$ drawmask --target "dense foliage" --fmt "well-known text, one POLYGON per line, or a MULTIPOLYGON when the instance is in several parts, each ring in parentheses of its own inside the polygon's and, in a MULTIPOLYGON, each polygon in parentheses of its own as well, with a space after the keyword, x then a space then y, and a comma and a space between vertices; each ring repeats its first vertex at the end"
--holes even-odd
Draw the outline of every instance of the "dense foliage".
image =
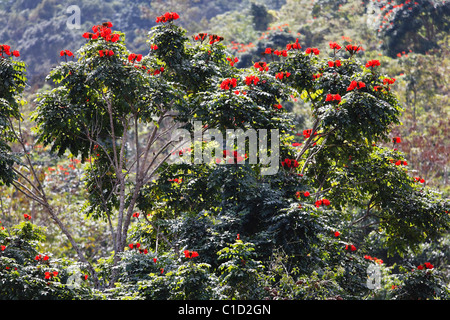
MULTIPOLYGON (((184 13, 155 14, 144 55, 128 45, 128 32, 117 31, 113 21, 100 22, 80 32, 77 50, 58 48, 59 63, 47 74, 47 84, 35 93, 34 109, 27 109, 23 97, 26 84, 24 54, 2 46, 0 61, 0 170, 2 223, 0 233, 0 298, 5 299, 146 299, 157 300, 206 299, 448 299, 450 295, 448 265, 449 200, 426 183, 423 172, 411 169, 408 135, 402 135, 402 122, 418 124, 425 88, 417 86, 428 79, 430 73, 448 77, 444 72, 414 65, 411 60, 434 59, 420 52, 379 57, 377 50, 346 37, 326 39, 315 28, 326 15, 346 16, 353 10, 386 10, 367 0, 362 8, 349 1, 316 1, 296 16, 294 1, 270 3, 280 13, 289 12, 282 27, 270 27, 250 46, 211 32, 190 33, 178 24, 184 13), (231 135, 221 142, 206 136, 214 130, 279 130, 279 155, 274 145, 278 137, 271 136, 266 147, 276 157, 277 171, 265 175, 268 163, 261 162, 265 149, 253 149, 249 140, 243 153, 231 135), (206 135, 180 146, 172 133, 177 129, 195 136, 199 130, 206 135), (296 36, 288 23, 294 16, 312 20, 311 24, 299 26, 296 36), (414 118, 408 118, 409 93, 414 92, 414 118), (406 76, 399 79, 385 71, 409 70, 406 76)), ((272 23, 276 14, 260 3, 244 3, 255 18, 237 23, 231 13, 207 16, 213 25, 232 19, 228 32, 250 23, 249 34, 235 36, 250 39, 272 23)), ((429 13, 424 19, 437 19, 429 1, 414 2, 410 15, 422 10, 429 13)), ((439 4, 440 38, 446 39, 446 2, 439 4)), ((395 53, 400 42, 388 34, 378 34, 395 53)), ((436 84, 431 90, 433 99, 440 99, 447 89, 436 84)), ((427 172, 436 172, 440 187, 447 177, 430 166, 427 172)), ((51 0, 24 9, 52 8, 51 0)), ((393 25, 405 23, 398 15, 393 25)), ((142 4, 142 13, 153 13, 142 4)), ((439 40, 429 46, 439 48, 439 40)), ((16 4, 26 6, 26 0, 16 4)))

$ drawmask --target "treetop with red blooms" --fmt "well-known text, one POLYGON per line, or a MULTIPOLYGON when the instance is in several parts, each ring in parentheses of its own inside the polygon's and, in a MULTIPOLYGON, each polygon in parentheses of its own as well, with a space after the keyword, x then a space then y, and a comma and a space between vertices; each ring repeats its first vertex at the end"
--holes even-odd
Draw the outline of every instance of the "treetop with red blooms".
POLYGON ((14 163, 18 161, 17 157, 12 153, 9 144, 17 139, 13 128, 12 120, 17 120, 21 118, 19 107, 21 102, 18 98, 26 87, 26 74, 25 63, 17 59, 20 55, 19 51, 15 50, 11 51, 11 47, 5 43, 0 46, 0 137, 0 185, 11 183, 15 175, 12 168, 14 163))
MULTIPOLYGON (((342 265, 336 257, 346 257, 352 263, 366 263, 361 255, 371 248, 363 234, 380 237, 390 253, 403 254, 450 228, 449 204, 410 176, 407 164, 401 151, 377 145, 392 140, 390 128, 397 124, 402 110, 392 90, 377 90, 391 86, 375 59, 363 64, 358 58, 361 47, 349 45, 344 49, 336 42, 330 43, 330 53, 315 49, 298 50, 302 46, 296 42, 294 50, 278 51, 277 61, 258 61, 248 68, 237 69, 218 35, 192 37, 191 43, 184 30, 173 22, 179 18, 177 13, 169 12, 157 18, 158 23, 149 33, 149 53, 141 56, 128 51, 121 33, 112 31, 112 23, 106 22, 92 28, 93 34, 85 33, 86 44, 74 53, 71 61, 63 61, 50 72, 48 78, 55 86, 39 95, 33 119, 37 126, 38 141, 60 156, 69 153, 82 158, 87 165, 84 179, 88 196, 83 208, 87 217, 106 221, 111 229, 112 256, 107 279, 101 279, 70 231, 59 219, 45 193, 45 186, 17 187, 44 206, 51 217, 68 239, 81 262, 85 264, 96 287, 100 288, 100 280, 113 287, 121 272, 118 267, 124 257, 150 259, 140 246, 156 243, 156 249, 174 253, 178 260, 184 248, 197 248, 183 251, 190 267, 167 264, 174 272, 160 272, 164 279, 196 271, 205 276, 207 267, 193 262, 200 260, 218 269, 221 283, 236 297, 234 290, 252 291, 249 287, 258 281, 255 275, 263 270, 260 262, 252 260, 255 252, 262 261, 269 261, 282 250, 300 273, 307 274, 324 262, 335 268, 342 265), (262 163, 251 163, 251 157, 237 155, 234 143, 224 154, 232 154, 241 161, 219 165, 217 153, 210 163, 172 163, 168 161, 175 141, 169 135, 178 127, 194 133, 196 122, 201 122, 203 131, 212 128, 224 132, 228 129, 278 129, 280 148, 276 162, 281 165, 274 175, 261 176, 262 163), (312 127, 305 130, 301 144, 292 144, 296 119, 282 104, 297 96, 312 113, 312 127), (245 274, 249 282, 243 284, 239 274, 245 274), (248 241, 235 240, 236 232, 248 241), (393 159, 404 164, 397 167, 393 159)), ((183 150, 207 150, 206 141, 184 146, 183 150)), ((275 51, 268 47, 264 55, 274 55, 275 51)), ((195 159, 192 153, 186 152, 187 157, 195 159)))

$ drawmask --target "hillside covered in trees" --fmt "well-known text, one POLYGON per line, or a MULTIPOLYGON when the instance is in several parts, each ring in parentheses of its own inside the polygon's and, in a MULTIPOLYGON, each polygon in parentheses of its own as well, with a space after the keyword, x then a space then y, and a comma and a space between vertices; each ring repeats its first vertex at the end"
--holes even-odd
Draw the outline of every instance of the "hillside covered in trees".
MULTIPOLYGON (((434 0, 348 0, 112 1, 0 0, 0 212, 0 299, 29 299, 258 300, 405 300, 450 298, 449 132, 450 2, 434 0), (278 172, 264 176, 264 164, 252 162, 252 151, 261 159, 262 149, 252 150, 250 141, 241 155, 235 145, 218 154, 208 163, 196 163, 197 149, 204 156, 218 146, 201 139, 175 149, 169 135, 177 128, 193 134, 201 120, 203 133, 211 129, 277 130, 279 137, 278 172), (80 10, 80 28, 70 28, 73 11, 66 9, 75 4, 80 10), (169 162, 175 155, 182 162, 169 162)), ((273 135, 269 154, 275 154, 273 135)))

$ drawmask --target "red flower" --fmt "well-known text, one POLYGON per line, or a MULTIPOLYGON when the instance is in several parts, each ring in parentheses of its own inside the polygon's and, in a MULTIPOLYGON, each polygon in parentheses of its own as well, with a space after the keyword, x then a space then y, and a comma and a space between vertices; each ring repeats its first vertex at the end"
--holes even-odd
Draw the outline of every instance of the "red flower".
POLYGON ((48 261, 49 259, 49 258, 46 254, 43 259, 44 261, 48 261))
POLYGON ((247 85, 251 85, 253 83, 255 85, 257 85, 259 81, 259 78, 253 75, 249 76, 248 75, 245 79, 245 81, 247 85))
POLYGON ((142 59, 142 54, 135 54, 133 53, 129 55, 128 60, 131 62, 138 61, 139 63, 142 59))
POLYGON ((156 263, 157 262, 157 258, 155 258, 157 257, 153 258, 153 262, 156 263))
POLYGON ((329 44, 330 48, 336 50, 340 50, 341 48, 341 46, 335 42, 330 42, 329 44))
POLYGON ((347 91, 351 91, 355 89, 361 89, 365 87, 366 87, 365 83, 360 81, 360 82, 355 81, 351 81, 351 82, 348 88, 347 87, 347 91))
POLYGON ((353 245, 351 245, 351 251, 355 251, 358 249, 353 245))
POLYGON ((369 60, 366 64, 365 66, 366 68, 380 66, 380 61, 378 60, 369 60))
POLYGON ((179 18, 179 16, 177 13, 173 12, 166 12, 165 14, 156 18, 156 23, 158 23, 163 22, 161 23, 170 22, 179 18))
POLYGON ((334 94, 327 94, 325 101, 341 101, 341 96, 338 94, 332 95, 334 94))
POLYGON ((433 269, 434 267, 431 263, 427 262, 424 263, 424 264, 427 269, 433 269))
POLYGON ((130 243, 129 246, 130 249, 133 249, 134 246, 133 243, 130 243))
POLYGON ((264 53, 267 54, 272 54, 272 49, 270 48, 266 48, 264 53))
POLYGON ((25 220, 31 220, 31 216, 27 214, 25 214, 23 215, 25 220))
POLYGON ((417 267, 419 270, 423 270, 424 266, 422 264, 417 267))
POLYGON ((391 84, 395 83, 396 79, 394 78, 387 78, 383 79, 383 85, 390 84, 391 84))
POLYGON ((330 201, 327 199, 323 199, 322 201, 323 205, 328 206, 330 205, 330 201))
POLYGON ((195 257, 198 257, 199 255, 196 251, 192 251, 186 250, 184 252, 186 258, 191 259, 195 257))
POLYGON ((5 54, 10 55, 11 55, 10 48, 10 46, 5 44, 6 45, 0 45, 0 53, 4 52, 5 54))
POLYGON ((392 140, 394 144, 399 143, 401 142, 401 138, 399 137, 394 137, 392 140))
POLYGON ((254 64, 254 68, 259 69, 259 71, 263 72, 264 71, 268 71, 267 63, 265 62, 257 62, 254 64))
POLYGON ((286 78, 290 76, 292 74, 289 72, 279 72, 281 73, 277 73, 275 77, 277 79, 282 80, 285 76, 286 78))
POLYGON ((230 90, 232 88, 236 87, 237 83, 237 80, 234 78, 225 79, 221 84, 220 87, 223 90, 230 90))
POLYGON ((84 280, 86 281, 88 279, 88 275, 87 274, 83 276, 84 280))
POLYGON ((312 129, 307 129, 303 131, 303 135, 305 138, 306 139, 310 137, 312 132, 312 129))
POLYGON ((19 57, 20 55, 19 51, 15 50, 11 53, 16 57, 19 57))
POLYGON ((299 165, 298 161, 294 159, 287 159, 287 158, 281 163, 283 167, 292 168, 297 168, 299 165))
POLYGON ((131 215, 134 217, 138 218, 140 214, 139 212, 135 212, 131 215))
POLYGON ((305 51, 306 54, 309 54, 314 53, 315 55, 319 55, 320 52, 318 48, 307 48, 305 51))
MULTIPOLYGON (((296 49, 298 50, 302 48, 300 44, 298 43, 299 41, 299 39, 297 38, 295 43, 289 44, 286 45, 286 50, 296 49)), ((287 56, 287 53, 286 54, 287 56)))
POLYGON ((337 231, 335 231, 334 234, 335 237, 337 237, 341 234, 337 231))
POLYGON ((273 106, 278 109, 282 109, 282 105, 280 104, 275 105, 273 106))
POLYGON ((6 248, 6 246, 2 245, 0 247, 1 251, 4 251, 6 248))
POLYGON ((360 51, 361 49, 361 47, 360 46, 352 45, 348 45, 347 44, 346 49, 352 56, 355 53, 360 51))
POLYGON ((311 196, 310 195, 310 194, 307 190, 305 193, 304 191, 304 196, 307 197, 311 196))

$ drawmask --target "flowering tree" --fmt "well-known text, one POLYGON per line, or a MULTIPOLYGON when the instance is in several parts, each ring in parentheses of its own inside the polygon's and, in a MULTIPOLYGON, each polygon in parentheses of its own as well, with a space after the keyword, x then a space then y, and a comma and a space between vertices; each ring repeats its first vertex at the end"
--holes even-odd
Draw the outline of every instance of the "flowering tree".
MULTIPOLYGON (((363 258, 352 260, 370 238, 383 242, 390 252, 402 253, 431 237, 437 236, 449 228, 448 203, 408 174, 406 159, 394 147, 401 141, 390 136, 391 125, 399 124, 401 109, 389 86, 396 80, 380 73, 378 60, 358 61, 359 46, 330 43, 329 53, 320 52, 318 48, 304 48, 296 41, 281 48, 266 48, 261 59, 248 68, 239 69, 217 35, 198 34, 190 40, 174 22, 179 15, 169 12, 157 18, 158 25, 149 32, 150 52, 144 56, 127 51, 122 33, 112 30, 112 23, 106 22, 85 33, 86 44, 75 53, 66 50, 59 52, 63 60, 47 77, 56 86, 39 96, 34 119, 37 125, 38 140, 60 156, 68 153, 88 164, 85 176, 88 198, 83 209, 88 217, 105 221, 109 226, 111 235, 112 267, 102 281, 111 287, 119 277, 121 261, 129 252, 146 254, 149 250, 142 246, 154 247, 154 254, 164 251, 180 255, 183 250, 187 259, 199 259, 222 271, 221 282, 236 289, 234 282, 240 281, 240 266, 250 275, 252 288, 260 279, 254 274, 263 268, 251 256, 268 262, 277 252, 284 252, 293 268, 305 274, 324 264, 344 266, 344 261, 351 261, 348 271, 342 278, 342 285, 361 287, 365 277, 361 272, 363 258), (224 132, 228 130, 279 130, 279 141, 273 136, 268 140, 279 143, 279 152, 271 146, 268 151, 282 167, 271 175, 264 175, 264 162, 253 162, 253 155, 262 160, 263 149, 253 149, 249 140, 242 154, 233 138, 226 138, 227 149, 216 152, 209 162, 200 161, 211 147, 204 138, 174 150, 174 130, 179 128, 195 135, 200 121, 202 133, 212 128, 224 132), (284 106, 299 97, 311 108, 312 126, 297 134, 294 119, 284 106), (236 241, 232 256, 221 250, 232 240, 236 241), (187 161, 168 162, 174 152, 187 161), (393 148, 380 147, 380 142, 393 142, 393 148), (354 270, 358 270, 359 278, 347 279, 354 270), (237 232, 246 241, 235 240, 237 232), (216 252, 222 260, 231 259, 220 264, 216 252)), ((51 206, 45 193, 45 185, 36 178, 26 180, 32 187, 16 184, 17 188, 43 205, 71 243, 81 261, 88 265, 96 285, 100 286, 97 273, 51 206)), ((208 266, 191 264, 191 269, 182 266, 168 276, 171 280, 183 275, 193 276, 191 284, 173 290, 189 298, 187 290, 200 272, 202 279, 215 280, 206 272, 208 266)), ((229 290, 233 296, 247 296, 249 286, 242 285, 243 291, 229 290)), ((155 288, 147 282, 138 288, 155 288)))
POLYGON ((12 121, 20 118, 19 106, 20 104, 17 98, 23 91, 26 83, 25 70, 25 64, 15 59, 21 55, 16 49, 11 52, 11 46, 4 44, 0 46, 0 74, 1 78, 0 87, 0 183, 10 183, 14 177, 12 166, 16 160, 11 153, 11 149, 8 144, 16 139, 15 138, 12 121))

